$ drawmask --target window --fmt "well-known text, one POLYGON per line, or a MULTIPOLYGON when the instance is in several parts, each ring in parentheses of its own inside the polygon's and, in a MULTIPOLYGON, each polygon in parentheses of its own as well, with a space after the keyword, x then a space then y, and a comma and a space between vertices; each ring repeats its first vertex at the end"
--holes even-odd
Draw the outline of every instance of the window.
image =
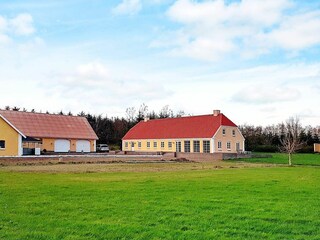
POLYGON ((161 142, 161 148, 164 148, 165 144, 164 142, 161 142))
POLYGON ((226 129, 223 129, 222 132, 223 135, 227 134, 226 133, 226 129))
POLYGON ((220 141, 218 141, 218 149, 221 149, 222 147, 222 142, 220 141))
POLYGON ((227 149, 230 150, 231 150, 231 142, 227 142, 227 149))
POLYGON ((138 142, 138 148, 141 148, 141 142, 138 142))
POLYGON ((172 142, 168 142, 168 148, 171 149, 172 147, 172 142))
POLYGON ((190 141, 184 141, 184 152, 190 152, 190 141))
POLYGON ((235 136, 236 134, 235 130, 232 130, 232 135, 235 136))
POLYGON ((210 141, 203 141, 203 152, 206 153, 210 153, 210 141))
POLYGON ((128 142, 125 142, 125 148, 128 148, 128 142))
POLYGON ((200 141, 195 140, 194 142, 193 140, 193 151, 196 152, 200 152, 200 141))
POLYGON ((157 142, 153 142, 153 147, 156 148, 157 148, 157 142))
POLYGON ((0 149, 5 149, 5 140, 0 140, 0 149))
POLYGON ((147 142, 147 148, 150 148, 150 142, 147 142))
POLYGON ((181 152, 181 142, 176 142, 176 152, 181 152))

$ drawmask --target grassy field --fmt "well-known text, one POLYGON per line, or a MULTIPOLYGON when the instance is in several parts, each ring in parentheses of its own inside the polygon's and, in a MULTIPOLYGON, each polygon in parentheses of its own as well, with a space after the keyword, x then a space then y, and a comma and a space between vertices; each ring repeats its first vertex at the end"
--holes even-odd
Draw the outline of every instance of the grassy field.
POLYGON ((208 164, 199 164, 182 163, 173 165, 163 164, 154 165, 142 164, 120 165, 129 172, 117 172, 119 165, 114 164, 102 164, 98 166, 105 172, 94 173, 86 172, 87 166, 67 165, 61 167, 71 167, 79 169, 71 174, 51 166, 43 166, 34 173, 31 168, 35 166, 0 168, 0 239, 148 239, 320 239, 320 167, 276 167, 267 165, 263 167, 240 164, 238 169, 228 163, 218 167, 208 164))
MULTIPOLYGON (((258 158, 242 159, 242 161, 254 163, 262 163, 283 164, 288 164, 288 155, 283 153, 267 153, 263 155, 272 155, 272 157, 270 158, 258 158)), ((320 166, 320 154, 306 154, 300 153, 298 154, 293 154, 292 157, 292 161, 293 165, 307 165, 320 166)), ((261 153, 257 153, 258 156, 261 153)))

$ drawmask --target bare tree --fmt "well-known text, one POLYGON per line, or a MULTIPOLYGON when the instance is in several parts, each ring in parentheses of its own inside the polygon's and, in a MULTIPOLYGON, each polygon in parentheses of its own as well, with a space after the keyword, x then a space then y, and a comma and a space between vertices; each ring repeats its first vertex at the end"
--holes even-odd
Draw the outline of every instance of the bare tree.
POLYGON ((126 118, 129 123, 134 124, 136 120, 136 109, 134 107, 130 107, 126 109, 126 118))
POLYGON ((288 154, 288 162, 289 166, 292 166, 292 154, 296 152, 297 150, 301 149, 304 144, 300 139, 299 137, 303 129, 301 125, 300 121, 298 117, 293 118, 293 116, 286 121, 287 122, 282 124, 282 134, 280 137, 280 141, 281 145, 280 150, 288 154))
POLYGON ((148 106, 144 103, 142 104, 141 104, 138 112, 137 121, 138 122, 142 120, 147 117, 148 113, 148 106))
POLYGON ((173 112, 169 107, 169 105, 165 105, 160 111, 159 116, 159 118, 172 118, 173 116, 173 112))

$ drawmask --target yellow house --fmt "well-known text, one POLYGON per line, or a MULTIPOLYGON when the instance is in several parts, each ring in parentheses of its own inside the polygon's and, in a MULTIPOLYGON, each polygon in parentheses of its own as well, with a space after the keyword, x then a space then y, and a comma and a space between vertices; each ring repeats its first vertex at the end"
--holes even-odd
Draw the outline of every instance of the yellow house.
POLYGON ((95 152, 97 136, 88 122, 86 118, 77 116, 68 116, 62 115, 24 112, 14 111, 0 110, 0 156, 20 156, 24 154, 36 153, 40 151, 49 152, 65 153, 66 152, 95 152))
POLYGON ((183 117, 177 118, 171 118, 150 120, 146 119, 140 122, 130 129, 126 135, 122 139, 122 151, 145 152, 174 152, 197 153, 237 153, 245 151, 245 139, 236 125, 218 110, 214 110, 213 114, 209 115, 183 117))

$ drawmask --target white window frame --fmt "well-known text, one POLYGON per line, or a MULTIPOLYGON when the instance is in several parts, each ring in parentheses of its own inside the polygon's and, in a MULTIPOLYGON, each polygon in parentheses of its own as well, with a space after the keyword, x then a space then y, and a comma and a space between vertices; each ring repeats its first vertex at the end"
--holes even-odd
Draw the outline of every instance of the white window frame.
POLYGON ((165 146, 165 142, 163 140, 161 143, 161 148, 163 149, 165 146))
POLYGON ((157 148, 157 142, 155 140, 153 143, 153 148, 157 148))
POLYGON ((190 140, 185 140, 184 143, 184 152, 190 153, 191 151, 191 144, 190 140), (186 151, 186 147, 188 146, 188 150, 187 148, 188 151, 186 151))
POLYGON ((211 149, 210 150, 210 145, 211 145, 209 140, 203 140, 203 153, 210 153, 211 149))
POLYGON ((150 149, 150 145, 151 147, 149 140, 147 143, 147 148, 150 149))
POLYGON ((222 141, 218 141, 218 149, 221 150, 222 148, 222 141))
POLYGON ((227 143, 227 150, 230 151, 231 149, 231 142, 229 140, 227 143))
POLYGON ((226 135, 226 129, 224 127, 222 130, 222 135, 226 135))
POLYGON ((193 152, 198 153, 200 153, 200 140, 194 140, 193 143, 193 152), (196 151, 197 150, 199 151, 196 151))
POLYGON ((168 148, 171 149, 172 149, 172 142, 170 140, 168 143, 168 148))

